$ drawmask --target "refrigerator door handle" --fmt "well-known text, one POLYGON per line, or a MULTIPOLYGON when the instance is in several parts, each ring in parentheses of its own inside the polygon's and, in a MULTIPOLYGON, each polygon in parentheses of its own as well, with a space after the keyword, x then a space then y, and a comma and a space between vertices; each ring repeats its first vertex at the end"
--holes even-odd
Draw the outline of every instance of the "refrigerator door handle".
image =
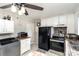
POLYGON ((50 36, 50 33, 46 34, 49 36, 50 36))
POLYGON ((49 32, 48 35, 49 36, 50 36, 49 32))

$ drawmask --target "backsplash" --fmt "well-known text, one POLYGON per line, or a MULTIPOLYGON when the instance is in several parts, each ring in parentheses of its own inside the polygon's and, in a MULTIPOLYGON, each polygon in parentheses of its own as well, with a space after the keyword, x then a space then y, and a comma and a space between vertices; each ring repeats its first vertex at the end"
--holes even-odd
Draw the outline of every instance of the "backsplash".
POLYGON ((67 33, 67 27, 54 27, 54 36, 59 36, 64 37, 67 33))

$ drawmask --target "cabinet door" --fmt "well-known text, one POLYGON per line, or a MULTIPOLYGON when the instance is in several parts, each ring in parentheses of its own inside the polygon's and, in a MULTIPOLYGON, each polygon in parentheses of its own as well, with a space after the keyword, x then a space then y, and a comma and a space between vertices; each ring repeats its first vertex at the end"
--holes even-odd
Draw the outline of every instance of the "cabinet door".
POLYGON ((75 33, 75 23, 76 19, 74 18, 74 14, 71 14, 67 15, 67 33, 75 33))
POLYGON ((13 33, 14 31, 14 21, 6 20, 1 19, 0 22, 0 34, 7 33, 13 33))
POLYGON ((21 40, 21 55, 26 51, 27 51, 26 45, 27 47, 26 39, 22 39, 24 40, 21 40))
POLYGON ((54 17, 45 19, 41 19, 41 26, 56 26, 58 23, 58 16, 54 17))
POLYGON ((14 22, 12 21, 8 21, 8 20, 4 23, 6 24, 5 28, 5 32, 8 33, 13 33, 14 31, 14 22))
POLYGON ((27 41, 27 50, 30 50, 31 48, 31 43, 30 39, 31 41, 30 37, 27 41))
POLYGON ((29 50, 30 50, 30 40, 28 39, 22 39, 21 42, 21 55, 25 52, 29 50))
POLYGON ((67 16, 63 15, 64 16, 59 16, 59 24, 64 24, 65 26, 67 22, 66 19, 67 21, 67 16))
POLYGON ((47 20, 46 19, 42 19, 41 22, 41 26, 47 26, 47 21, 46 23, 47 20))
POLYGON ((2 21, 0 19, 0 34, 2 31, 2 21))
POLYGON ((78 23, 77 27, 78 25, 77 30, 78 33, 77 34, 79 35, 79 16, 78 18, 78 22, 77 25, 78 23))
POLYGON ((0 20, 0 33, 4 33, 4 27, 5 29, 4 25, 5 26, 4 20, 0 20))
POLYGON ((58 16, 55 16, 57 17, 53 17, 51 20, 53 21, 50 22, 52 26, 56 26, 58 23, 58 16))
POLYGON ((8 29, 10 33, 13 33, 14 31, 14 21, 12 21, 11 20, 10 25, 9 29, 8 29))

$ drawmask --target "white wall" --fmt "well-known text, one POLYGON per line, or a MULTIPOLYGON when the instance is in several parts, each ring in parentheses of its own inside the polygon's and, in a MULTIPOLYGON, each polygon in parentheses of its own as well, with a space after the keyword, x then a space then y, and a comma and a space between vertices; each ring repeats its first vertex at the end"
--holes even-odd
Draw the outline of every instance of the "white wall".
POLYGON ((41 26, 56 26, 58 24, 65 24, 67 27, 67 33, 76 33, 76 32, 75 28, 76 30, 75 25, 75 14, 73 13, 71 14, 66 14, 57 16, 44 19, 41 19, 41 26))

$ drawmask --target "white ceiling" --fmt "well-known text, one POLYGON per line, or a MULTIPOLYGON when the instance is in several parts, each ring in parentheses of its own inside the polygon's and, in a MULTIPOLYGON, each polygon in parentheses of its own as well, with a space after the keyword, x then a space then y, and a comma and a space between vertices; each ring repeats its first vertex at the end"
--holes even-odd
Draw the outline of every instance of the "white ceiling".
MULTIPOLYGON (((39 10, 29 9, 28 7, 27 10, 29 14, 28 16, 23 15, 24 17, 31 18, 31 19, 40 19, 40 18, 47 18, 47 17, 56 16, 56 15, 60 15, 60 14, 67 14, 67 13, 72 13, 75 12, 77 8, 79 7, 79 3, 29 3, 34 5, 40 6, 44 8, 44 10, 43 11, 38 11, 39 10)), ((10 12, 10 8, 6 9, 5 10, 4 9, 0 9, 0 10, 2 10, 3 12, 10 12), (4 10, 4 11, 3 10, 4 10)), ((2 4, 0 3, 0 6, 2 6, 2 5, 6 5, 6 4, 2 4)), ((12 13, 12 12, 11 13, 12 13)), ((17 13, 17 12, 16 13, 17 13)))

